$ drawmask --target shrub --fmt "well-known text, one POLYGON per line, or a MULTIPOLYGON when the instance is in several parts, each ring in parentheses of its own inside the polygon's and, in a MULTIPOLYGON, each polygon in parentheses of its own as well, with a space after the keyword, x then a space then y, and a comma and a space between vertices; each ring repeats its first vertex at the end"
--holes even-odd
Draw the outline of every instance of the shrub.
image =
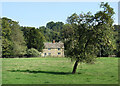
POLYGON ((118 57, 120 57, 120 51, 118 51, 116 55, 118 57))
POLYGON ((39 57, 40 56, 40 52, 37 50, 33 48, 29 49, 27 51, 27 56, 30 57, 39 57))

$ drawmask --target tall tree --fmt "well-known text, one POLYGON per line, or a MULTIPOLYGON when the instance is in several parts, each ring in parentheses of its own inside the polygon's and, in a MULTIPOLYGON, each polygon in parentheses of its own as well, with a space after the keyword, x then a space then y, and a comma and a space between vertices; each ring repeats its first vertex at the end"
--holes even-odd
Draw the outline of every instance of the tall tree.
POLYGON ((48 39, 47 40, 49 39, 49 41, 56 40, 57 42, 61 41, 61 32, 63 28, 64 24, 63 22, 56 22, 50 21, 52 22, 48 22, 46 25, 46 28, 40 27, 40 28, 44 29, 44 31, 48 32, 46 33, 45 33, 48 39))
POLYGON ((11 32, 11 38, 13 49, 10 51, 12 51, 12 55, 15 56, 24 56, 26 53, 26 49, 27 49, 25 40, 24 39, 23 33, 20 29, 20 25, 19 27, 18 22, 12 21, 12 24, 14 24, 10 27, 12 31, 11 32))
POLYGON ((24 33, 25 40, 27 44, 28 49, 33 48, 37 49, 38 51, 42 51, 43 47, 44 49, 44 44, 42 43, 46 40, 45 39, 43 35, 39 30, 40 29, 37 29, 33 27, 21 27, 21 28, 24 33))
POLYGON ((26 47, 22 31, 21 32, 20 27, 18 23, 19 22, 13 21, 10 19, 3 17, 2 20, 2 53, 3 55, 1 56, 6 57, 12 57, 10 56, 14 57, 19 56, 24 56, 26 52, 26 47))
POLYGON ((1 24, 2 26, 2 57, 10 57, 11 56, 11 52, 12 46, 11 47, 12 43, 10 39, 11 31, 11 30, 9 26, 9 22, 12 20, 7 18, 3 17, 5 18, 1 18, 2 22, 1 24))
POLYGON ((76 61, 74 65, 72 73, 76 73, 77 65, 78 67, 78 62, 90 62, 94 61, 94 57, 96 57, 97 53, 100 51, 101 45, 104 45, 108 47, 115 48, 114 46, 114 42, 110 39, 112 39, 113 32, 112 34, 113 28, 113 19, 112 17, 114 13, 113 9, 107 4, 109 3, 104 3, 102 2, 100 6, 103 10, 98 12, 94 15, 93 15, 89 12, 86 14, 82 13, 79 15, 78 15, 75 13, 69 17, 68 17, 67 21, 70 27, 68 28, 69 30, 65 33, 69 32, 68 36, 65 36, 67 37, 63 39, 69 41, 69 48, 67 49, 68 51, 68 56, 75 59, 76 61), (72 30, 72 34, 71 32, 72 30))

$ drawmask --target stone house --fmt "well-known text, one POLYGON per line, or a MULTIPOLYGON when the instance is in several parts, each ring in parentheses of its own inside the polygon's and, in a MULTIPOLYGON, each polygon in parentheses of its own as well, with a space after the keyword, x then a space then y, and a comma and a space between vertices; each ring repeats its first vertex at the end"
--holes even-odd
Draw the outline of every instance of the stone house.
POLYGON ((46 56, 51 56, 64 57, 64 43, 60 42, 55 42, 55 40, 52 41, 54 42, 49 43, 51 42, 46 42, 44 43, 45 49, 44 47, 43 51, 41 55, 45 57, 46 56))

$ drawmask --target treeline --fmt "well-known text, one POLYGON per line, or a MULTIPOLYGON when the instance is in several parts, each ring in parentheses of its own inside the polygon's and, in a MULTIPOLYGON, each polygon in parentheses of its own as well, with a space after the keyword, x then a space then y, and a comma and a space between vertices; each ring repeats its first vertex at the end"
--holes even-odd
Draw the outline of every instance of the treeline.
POLYGON ((115 33, 114 37, 115 35, 116 45, 117 46, 115 55, 118 57, 120 57, 120 25, 114 25, 116 35, 115 33))
POLYGON ((19 25, 19 22, 15 21, 14 21, 11 19, 4 17, 0 19, 1 21, 2 32, 0 38, 1 36, 2 49, 1 54, 2 56, 0 57, 23 57, 28 56, 26 57, 33 56, 40 56, 40 52, 42 52, 42 50, 44 47, 44 42, 53 42, 51 41, 56 40, 56 42, 57 42, 61 41, 62 37, 61 35, 64 24, 65 23, 59 22, 54 22, 52 21, 47 23, 46 26, 42 26, 38 28, 32 27, 24 27, 19 25))
POLYGON ((40 51, 41 53, 44 43, 43 45, 44 38, 43 34, 33 27, 29 28, 23 27, 20 26, 19 23, 10 19, 3 17, 2 19, 1 17, 2 23, 1 22, 2 28, 2 57, 17 57, 32 56, 35 52, 35 56, 37 52, 38 56, 40 51), (30 49, 33 48, 32 50, 30 49))
POLYGON ((2 27, 2 57, 13 57, 14 55, 14 57, 18 56, 22 56, 26 54, 26 50, 27 46, 26 48, 26 43, 23 36, 23 33, 20 29, 20 27, 18 23, 19 22, 13 21, 10 19, 6 18, 2 18, 2 25, 1 23, 2 27))
MULTIPOLYGON (((1 17, 2 34, 0 34, 0 38, 2 41, 2 57, 21 57, 40 56, 40 53, 44 47, 44 42, 52 42, 52 40, 55 40, 57 42, 61 41, 64 42, 65 49, 65 53, 66 57, 68 54, 67 49, 68 51, 69 47, 70 42, 65 40, 71 36, 72 34, 73 36, 73 27, 72 29, 71 24, 65 24, 62 22, 54 22, 52 21, 47 23, 46 26, 42 26, 38 28, 32 27, 24 27, 19 25, 19 22, 14 21, 5 17, 3 17, 2 19, 1 17)), ((114 44, 115 48, 110 48, 106 46, 104 46, 104 42, 102 45, 101 43, 101 47, 97 56, 101 56, 100 57, 112 55, 120 56, 120 25, 114 25, 114 29, 112 35, 111 33, 111 37, 113 37, 114 44)), ((69 19, 75 17, 75 13, 68 18, 69 19)), ((67 21, 71 22, 68 20, 67 20, 67 21)))
POLYGON ((62 40, 62 32, 64 25, 64 23, 62 22, 56 22, 50 21, 52 22, 48 22, 46 25, 46 27, 44 26, 38 28, 40 32, 44 35, 46 41, 51 42, 52 40, 56 40, 54 41, 58 42, 62 40))

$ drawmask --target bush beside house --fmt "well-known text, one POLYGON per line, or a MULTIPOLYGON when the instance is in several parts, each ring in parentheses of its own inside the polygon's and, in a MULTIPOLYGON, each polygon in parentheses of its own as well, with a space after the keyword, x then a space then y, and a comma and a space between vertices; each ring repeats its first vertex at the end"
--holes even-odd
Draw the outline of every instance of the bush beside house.
POLYGON ((40 52, 36 49, 32 48, 30 49, 28 49, 27 52, 27 57, 37 57, 41 56, 40 52))

